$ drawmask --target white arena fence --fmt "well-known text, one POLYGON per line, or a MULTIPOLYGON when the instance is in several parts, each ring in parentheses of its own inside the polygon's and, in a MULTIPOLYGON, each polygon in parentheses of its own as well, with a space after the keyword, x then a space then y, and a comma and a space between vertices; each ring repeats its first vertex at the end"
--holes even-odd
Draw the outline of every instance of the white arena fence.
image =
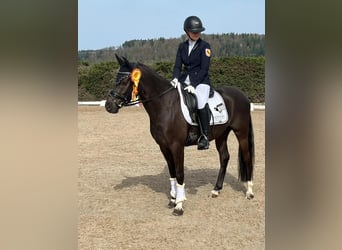
POLYGON ((103 101, 78 101, 78 105, 83 106, 105 106, 105 104, 106 100, 101 100, 103 101))
POLYGON ((251 106, 251 111, 258 110, 265 110, 265 104, 263 103, 251 103, 250 108, 251 106))
MULTIPOLYGON (((83 106, 103 106, 104 108, 106 100, 101 100, 103 101, 80 101, 79 100, 78 105, 83 106)), ((265 110, 265 104, 261 103, 251 103, 251 111, 260 110, 265 110)), ((139 104, 135 105, 138 106, 139 106, 139 104)))

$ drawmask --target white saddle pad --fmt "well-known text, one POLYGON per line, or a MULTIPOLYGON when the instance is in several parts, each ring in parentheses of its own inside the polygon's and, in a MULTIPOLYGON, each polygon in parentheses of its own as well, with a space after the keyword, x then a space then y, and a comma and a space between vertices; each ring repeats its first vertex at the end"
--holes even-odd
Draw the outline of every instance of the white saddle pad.
MULTIPOLYGON (((221 95, 216 91, 214 91, 214 96, 208 100, 209 107, 213 115, 210 120, 210 125, 217 125, 226 123, 228 120, 228 113, 223 99, 221 95)), ((198 126, 198 124, 193 122, 190 116, 189 111, 187 107, 184 103, 184 99, 182 94, 181 92, 181 88, 180 84, 178 84, 177 88, 180 96, 181 102, 181 109, 184 117, 187 122, 191 125, 198 126)))

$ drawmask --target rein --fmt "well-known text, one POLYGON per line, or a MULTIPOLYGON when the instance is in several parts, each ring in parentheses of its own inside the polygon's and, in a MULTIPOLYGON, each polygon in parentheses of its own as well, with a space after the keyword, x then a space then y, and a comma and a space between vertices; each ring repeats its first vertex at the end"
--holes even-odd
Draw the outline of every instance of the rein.
POLYGON ((132 102, 140 103, 144 103, 148 102, 152 100, 160 97, 167 93, 173 89, 175 89, 172 85, 171 87, 167 89, 161 93, 153 97, 146 99, 139 99, 135 101, 132 102))
MULTIPOLYGON (((145 103, 158 98, 164 95, 169 92, 173 89, 175 89, 172 85, 171 87, 167 89, 161 93, 157 95, 150 98, 144 99, 140 99, 140 96, 139 99, 132 101, 133 100, 128 100, 128 98, 113 90, 112 89, 109 93, 109 97, 110 96, 113 98, 117 97, 121 99, 124 102, 118 107, 127 106, 131 106, 135 105, 139 103, 145 103)), ((131 72, 119 72, 118 74, 124 75, 125 76, 121 77, 117 83, 118 84, 123 80, 129 77, 131 77, 131 72)), ((135 83, 131 81, 131 85, 135 83)))

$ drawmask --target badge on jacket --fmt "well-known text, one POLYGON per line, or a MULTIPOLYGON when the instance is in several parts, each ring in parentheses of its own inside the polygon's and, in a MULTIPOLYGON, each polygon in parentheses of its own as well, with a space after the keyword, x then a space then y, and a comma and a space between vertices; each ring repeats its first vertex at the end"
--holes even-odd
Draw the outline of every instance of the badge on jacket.
POLYGON ((211 50, 207 48, 206 47, 205 52, 207 57, 210 57, 211 55, 211 50))

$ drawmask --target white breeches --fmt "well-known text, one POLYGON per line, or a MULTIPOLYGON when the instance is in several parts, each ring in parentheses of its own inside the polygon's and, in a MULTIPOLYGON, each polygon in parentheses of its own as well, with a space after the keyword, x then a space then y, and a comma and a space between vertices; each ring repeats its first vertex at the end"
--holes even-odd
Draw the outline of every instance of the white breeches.
POLYGON ((200 84, 196 87, 195 92, 195 93, 197 97, 197 107, 198 109, 202 109, 204 108, 206 103, 207 103, 209 98, 210 86, 206 84, 200 84))
MULTIPOLYGON (((210 86, 207 84, 199 84, 195 89, 195 94, 197 97, 197 108, 199 109, 203 109, 206 103, 208 102, 210 90, 210 86)), ((191 85, 189 76, 188 75, 184 83, 187 85, 191 85)))

